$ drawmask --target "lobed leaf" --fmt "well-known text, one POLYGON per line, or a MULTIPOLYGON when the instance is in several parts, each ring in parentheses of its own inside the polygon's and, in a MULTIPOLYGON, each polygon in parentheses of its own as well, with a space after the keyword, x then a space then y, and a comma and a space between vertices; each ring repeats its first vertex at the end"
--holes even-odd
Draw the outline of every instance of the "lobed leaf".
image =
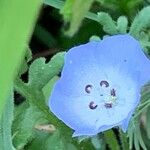
POLYGON ((57 53, 48 63, 44 62, 46 61, 45 58, 40 58, 34 61, 31 65, 29 69, 29 80, 28 85, 34 89, 42 89, 54 76, 59 74, 63 66, 64 62, 64 60, 65 52, 59 52, 61 53, 57 53))
POLYGON ((35 137, 37 137, 24 149, 27 150, 38 150, 36 149, 41 150, 78 150, 76 146, 75 144, 74 146, 74 144, 70 142, 70 138, 69 141, 67 136, 67 138, 62 135, 59 130, 54 131, 56 132, 51 133, 44 131, 38 131, 38 129, 35 133, 35 137))
POLYGON ((15 108, 20 110, 17 113, 14 121, 13 128, 14 135, 13 142, 15 146, 17 149, 21 149, 25 147, 24 146, 34 138, 34 134, 35 126, 40 122, 45 122, 45 118, 41 111, 40 111, 35 107, 37 106, 31 106, 33 105, 28 106, 26 105, 28 104, 24 103, 19 106, 16 106, 21 108, 15 108))
POLYGON ((59 78, 58 76, 54 76, 43 88, 42 90, 45 97, 46 103, 48 103, 49 98, 51 95, 52 90, 54 85, 59 78))
POLYGON ((107 33, 111 35, 117 34, 118 33, 117 28, 115 23, 109 14, 104 12, 99 12, 98 15, 98 19, 99 23, 103 26, 103 30, 107 33))

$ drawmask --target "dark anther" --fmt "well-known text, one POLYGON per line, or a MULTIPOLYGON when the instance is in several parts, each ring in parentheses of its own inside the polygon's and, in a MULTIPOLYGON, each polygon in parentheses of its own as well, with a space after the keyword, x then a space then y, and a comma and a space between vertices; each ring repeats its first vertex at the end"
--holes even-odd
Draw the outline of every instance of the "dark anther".
POLYGON ((116 96, 116 92, 113 88, 111 91, 111 96, 115 96, 114 97, 116 96))
POLYGON ((103 96, 103 94, 100 94, 100 96, 103 96))
POLYGON ((87 93, 90 93, 92 88, 92 85, 86 85, 85 90, 87 93))
POLYGON ((106 102, 104 106, 106 107, 104 108, 108 108, 106 109, 111 108, 112 108, 112 103, 110 102, 106 102))
POLYGON ((124 61, 125 62, 127 62, 126 58, 124 61))
POLYGON ((89 108, 93 110, 94 109, 96 109, 98 105, 95 105, 93 101, 92 100, 89 104, 89 108))
POLYGON ((109 83, 107 81, 103 80, 100 82, 100 86, 104 86, 103 85, 106 87, 109 87, 109 83))

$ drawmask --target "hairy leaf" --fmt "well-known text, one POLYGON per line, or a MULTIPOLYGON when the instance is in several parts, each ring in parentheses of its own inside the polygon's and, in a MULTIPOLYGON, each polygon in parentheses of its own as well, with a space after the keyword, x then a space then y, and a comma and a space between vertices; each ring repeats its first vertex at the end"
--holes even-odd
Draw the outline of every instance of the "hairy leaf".
POLYGON ((16 116, 13 127, 14 136, 13 141, 14 144, 17 149, 21 149, 29 142, 34 138, 34 132, 36 124, 38 124, 40 122, 45 122, 44 116, 36 107, 31 105, 31 106, 28 107, 27 104, 24 103, 24 104, 16 107, 22 107, 20 108, 16 108, 19 109, 19 110, 16 116))
POLYGON ((39 131, 36 132, 36 138, 27 146, 25 150, 38 150, 36 149, 41 150, 77 150, 75 146, 71 143, 67 142, 65 138, 60 134, 59 130, 57 130, 53 133, 51 133, 39 131))
POLYGON ((150 107, 148 107, 148 109, 146 113, 146 129, 148 138, 150 139, 150 107))
POLYGON ((130 124, 129 125, 128 131, 129 141, 130 149, 134 148, 133 147, 133 143, 136 150, 140 150, 140 146, 141 147, 145 150, 147 150, 147 149, 144 142, 142 138, 142 136, 140 128, 140 121, 138 119, 140 118, 135 119, 137 120, 131 120, 130 124))
POLYGON ((31 65, 29 69, 29 83, 28 83, 32 88, 41 89, 51 80, 54 76, 59 74, 63 66, 64 62, 64 60, 65 52, 59 52, 61 53, 57 53, 48 63, 45 63, 45 58, 40 58, 34 61, 31 65))
POLYGON ((103 26, 103 30, 107 33, 111 35, 117 34, 118 33, 117 28, 115 23, 112 19, 110 15, 104 12, 100 12, 98 13, 98 17, 99 23, 103 26))
POLYGON ((46 103, 48 103, 49 98, 51 94, 53 87, 55 83, 59 78, 58 76, 54 76, 44 87, 42 90, 45 97, 46 103))
POLYGON ((117 27, 118 33, 123 34, 127 33, 128 21, 126 17, 124 16, 120 16, 117 21, 117 27))
POLYGON ((133 22, 130 28, 130 34, 136 38, 139 39, 141 38, 141 35, 140 35, 142 31, 149 27, 150 27, 150 14, 149 16, 150 12, 150 6, 143 8, 137 15, 133 21, 133 22))
POLYGON ((5 108, 2 115, 0 122, 0 149, 3 150, 14 150, 14 148, 12 144, 12 140, 11 129, 13 118, 13 112, 14 108, 13 93, 11 89, 11 92, 10 92, 6 102, 5 108))

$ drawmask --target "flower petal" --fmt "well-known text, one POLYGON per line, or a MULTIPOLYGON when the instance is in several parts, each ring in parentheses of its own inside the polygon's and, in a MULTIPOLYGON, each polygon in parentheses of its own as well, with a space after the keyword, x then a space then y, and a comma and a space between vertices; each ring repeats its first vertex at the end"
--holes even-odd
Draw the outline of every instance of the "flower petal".
POLYGON ((129 35, 127 34, 125 35, 119 35, 111 36, 106 38, 100 42, 99 43, 97 51, 95 55, 99 64, 104 66, 104 68, 109 68, 107 67, 113 66, 121 71, 122 70, 129 70, 131 74, 133 69, 134 72, 135 70, 140 71, 138 72, 142 74, 141 75, 140 79, 142 85, 143 84, 148 80, 149 80, 149 76, 145 78, 145 72, 146 74, 150 73, 150 62, 142 50, 141 46, 140 46, 139 42, 129 35))
POLYGON ((131 111, 128 115, 126 119, 123 121, 122 122, 120 126, 120 127, 124 133, 125 132, 126 132, 128 128, 129 122, 133 113, 133 111, 131 111))
POLYGON ((66 55, 65 60, 65 64, 62 73, 61 80, 62 80, 60 84, 59 85, 65 95, 79 96, 84 95, 86 94, 84 88, 85 90, 85 86, 90 84, 91 85, 95 85, 95 83, 100 79, 98 79, 100 75, 99 72, 96 60, 94 57, 95 50, 98 44, 98 42, 90 42, 90 43, 75 47, 69 50, 69 51, 66 55))
POLYGON ((89 103, 92 101, 90 96, 75 97, 62 95, 59 86, 59 82, 61 81, 58 81, 52 93, 51 98, 49 102, 49 105, 52 112, 61 120, 67 125, 73 129, 77 131, 81 131, 89 135, 94 133, 97 131, 95 122, 96 122, 98 118, 100 113, 97 109, 93 110, 89 108, 89 103))

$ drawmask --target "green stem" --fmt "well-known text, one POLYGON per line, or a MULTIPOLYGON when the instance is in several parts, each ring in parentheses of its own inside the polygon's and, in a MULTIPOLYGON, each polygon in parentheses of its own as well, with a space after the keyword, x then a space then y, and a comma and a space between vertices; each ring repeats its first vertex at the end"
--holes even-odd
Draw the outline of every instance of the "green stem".
MULTIPOLYGON (((64 1, 60 0, 44 0, 44 3, 57 9, 61 9, 64 5, 64 1)), ((85 18, 87 18, 94 21, 99 22, 97 15, 97 14, 91 12, 87 12, 87 15, 86 13, 85 18)))

